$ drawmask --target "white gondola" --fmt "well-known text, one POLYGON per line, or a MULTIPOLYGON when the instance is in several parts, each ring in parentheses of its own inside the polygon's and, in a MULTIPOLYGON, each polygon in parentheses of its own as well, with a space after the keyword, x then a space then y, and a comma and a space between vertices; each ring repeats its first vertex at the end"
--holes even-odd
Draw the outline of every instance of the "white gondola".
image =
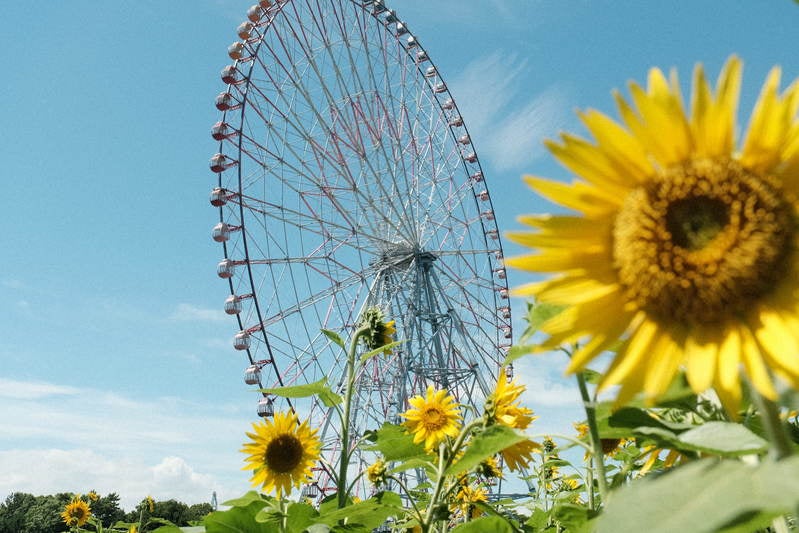
POLYGON ((217 274, 220 278, 225 279, 229 279, 233 277, 234 271, 234 265, 232 260, 228 259, 224 259, 220 261, 217 267, 217 274))
POLYGON ((265 418, 274 416, 274 400, 269 397, 264 397, 259 400, 257 408, 257 412, 258 416, 265 418))
POLYGON ((224 309, 225 313, 231 315, 236 315, 242 312, 242 308, 241 297, 234 295, 230 295, 225 299, 224 309))
POLYGON ((260 383, 261 373, 260 369, 258 365, 250 365, 245 369, 244 376, 244 382, 248 385, 256 385, 260 383))
POLYGON ((230 226, 224 222, 220 222, 213 227, 212 232, 212 239, 216 242, 225 242, 229 240, 230 234, 230 226))
POLYGON ((251 345, 251 335, 246 331, 241 331, 235 335, 233 344, 235 349, 241 351, 248 350, 251 345))

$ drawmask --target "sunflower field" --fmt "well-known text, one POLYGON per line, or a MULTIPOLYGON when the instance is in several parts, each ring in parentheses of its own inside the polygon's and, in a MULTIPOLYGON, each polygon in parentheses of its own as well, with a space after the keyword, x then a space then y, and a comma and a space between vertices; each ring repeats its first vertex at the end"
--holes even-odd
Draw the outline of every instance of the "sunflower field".
MULTIPOLYGON (((323 394, 339 413, 343 439, 340 463, 331 466, 338 490, 316 506, 289 496, 307 480, 320 457, 319 431, 289 412, 255 424, 243 449, 256 491, 226 503, 231 509, 210 514, 205 523, 206 531, 301 532, 355 531, 486 532, 785 532, 795 529, 799 506, 799 395, 799 82, 782 89, 779 67, 769 72, 743 134, 737 123, 743 61, 731 56, 713 85, 697 64, 688 103, 683 100, 677 73, 651 69, 645 85, 630 83, 628 96, 614 92, 618 120, 594 109, 578 113, 592 139, 566 134, 546 144, 550 152, 575 178, 571 184, 528 175, 531 189, 565 208, 566 214, 521 215, 520 220, 528 229, 507 234, 531 252, 505 261, 509 266, 535 274, 537 280, 516 289, 516 295, 528 299, 526 332, 509 353, 505 366, 522 357, 566 357, 580 389, 586 419, 575 422, 573 435, 535 435, 533 412, 519 402, 525 386, 501 369, 480 413, 469 413, 445 390, 432 387, 410 400, 400 425, 388 424, 356 442, 347 432, 355 367, 396 347, 394 324, 377 309, 369 310, 348 343, 333 332, 324 331, 347 354, 349 382, 340 396, 322 384, 304 391, 286 387, 284 395, 323 394), (518 497, 493 498, 491 486, 510 475, 522 476, 530 490, 518 497), (354 474, 349 461, 355 445, 375 452, 375 462, 354 474), (353 476, 369 480, 373 496, 361 502, 352 492, 353 476), (404 472, 423 472, 424 484, 409 487, 404 472), (369 353, 355 356, 361 344, 369 353)), ((64 512, 82 520, 78 501, 64 512)))

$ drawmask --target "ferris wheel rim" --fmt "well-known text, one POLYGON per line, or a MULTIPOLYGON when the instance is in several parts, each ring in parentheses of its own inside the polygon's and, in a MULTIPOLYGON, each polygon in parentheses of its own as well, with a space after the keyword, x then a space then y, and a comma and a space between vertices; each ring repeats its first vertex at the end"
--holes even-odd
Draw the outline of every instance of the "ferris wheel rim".
MULTIPOLYGON (((474 152, 470 153, 460 152, 460 166, 470 178, 468 187, 475 196, 474 201, 478 203, 477 196, 484 191, 487 197, 483 200, 493 217, 487 220, 480 217, 479 221, 485 245, 484 250, 474 250, 474 254, 483 253, 489 250, 495 252, 497 263, 501 265, 502 255, 502 247, 498 237, 498 231, 493 216, 493 202, 487 194, 487 188, 480 192, 474 185, 483 182, 482 165, 474 152), (488 235, 492 230, 498 241, 490 246, 488 235), (479 179, 471 180, 478 175, 479 179)), ((250 245, 247 231, 241 231, 241 238, 244 249, 244 259, 236 259, 235 255, 229 252, 227 243, 223 243, 225 260, 242 261, 247 268, 253 303, 257 317, 256 324, 248 327, 238 314, 236 318, 242 332, 263 331, 264 343, 269 354, 268 363, 272 366, 278 379, 282 385, 281 373, 276 358, 272 353, 269 338, 266 331, 266 325, 270 320, 261 312, 257 291, 258 284, 251 268, 261 259, 250 253, 250 245)), ((378 15, 387 12, 382 10, 379 14, 371 14, 375 20, 386 28, 386 33, 395 39, 409 56, 415 51, 424 54, 425 60, 437 71, 437 69, 425 50, 413 34, 406 30, 402 35, 392 34, 385 22, 379 20, 378 15), (399 38, 403 35, 413 39, 413 45, 407 45, 399 38)), ((445 105, 458 117, 462 116, 442 76, 437 74, 442 83, 439 90, 430 85, 424 85, 430 90, 439 106, 439 112, 443 116, 447 115, 445 105), (444 95, 439 98, 434 95, 444 95)), ((250 73, 235 83, 228 84, 227 92, 238 90, 240 85, 244 85, 245 91, 249 91, 252 79, 251 80, 254 61, 250 63, 250 73)), ((462 120, 458 126, 449 125, 448 133, 450 142, 457 146, 459 137, 456 136, 455 127, 459 128, 469 140, 469 132, 462 120)), ((241 163, 242 156, 237 161, 238 193, 241 199, 245 197, 242 193, 245 178, 241 163)), ((354 0, 340 0, 339 4, 345 2, 365 10, 375 5, 383 5, 376 1, 358 2, 354 0)), ((507 291, 507 283, 502 280, 492 279, 494 292, 507 291)), ((246 94, 241 101, 239 116, 240 124, 244 124, 247 101, 246 94)), ((467 256, 469 251, 441 250, 442 256, 451 255, 467 256)), ((275 3, 276 12, 274 16, 278 16, 290 1, 275 3)), ((238 153, 241 154, 244 136, 243 125, 238 136, 238 153)), ((239 201, 240 220, 245 221, 245 206, 243 201, 239 201)), ((246 352, 251 364, 256 363, 258 358, 253 356, 248 346, 246 352)), ((218 173, 218 186, 223 189, 223 170, 218 173)), ((234 71, 241 72, 237 67, 243 62, 237 58, 232 65, 234 71)), ((228 279, 231 296, 236 296, 232 279, 228 279)), ((223 153, 226 140, 221 139, 219 153, 223 153)), ((417 66, 416 73, 423 77, 421 66, 417 66)), ((223 114, 222 122, 226 124, 227 110, 223 114)), ((224 223, 223 214, 220 208, 220 224, 224 223)), ((270 29, 272 24, 271 19, 264 32, 270 29)), ((255 51, 256 56, 263 41, 261 41, 255 51)), ((364 277, 365 268, 359 274, 364 277)), ((366 248, 362 246, 361 251, 365 252, 366 248)), ((405 24, 398 21, 396 24, 405 24)))

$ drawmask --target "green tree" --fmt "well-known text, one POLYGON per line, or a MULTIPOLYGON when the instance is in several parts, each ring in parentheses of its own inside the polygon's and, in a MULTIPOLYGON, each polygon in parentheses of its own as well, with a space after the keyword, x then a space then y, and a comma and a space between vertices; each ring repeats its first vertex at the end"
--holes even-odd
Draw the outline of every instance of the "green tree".
POLYGON ((103 496, 94 502, 90 502, 90 507, 93 514, 97 519, 101 521, 104 527, 108 527, 119 521, 124 521, 126 516, 124 511, 119 504, 120 498, 118 494, 113 492, 103 496))
POLYGON ((69 529, 62 519, 61 514, 64 508, 74 496, 70 493, 59 493, 55 495, 36 496, 33 505, 29 507, 26 513, 23 528, 19 533, 57 533, 67 531, 69 529))
POLYGON ((194 522, 199 522, 203 520, 206 516, 214 510, 210 503, 202 503, 190 505, 188 509, 187 520, 189 526, 194 522))
POLYGON ((36 500, 35 496, 31 494, 20 492, 16 492, 9 495, 0 506, 0 533, 19 533, 23 531, 25 521, 25 517, 28 511, 34 504, 36 500))
POLYGON ((184 526, 188 525, 189 512, 189 508, 186 504, 173 499, 155 502, 154 509, 152 516, 167 520, 178 526, 184 526))

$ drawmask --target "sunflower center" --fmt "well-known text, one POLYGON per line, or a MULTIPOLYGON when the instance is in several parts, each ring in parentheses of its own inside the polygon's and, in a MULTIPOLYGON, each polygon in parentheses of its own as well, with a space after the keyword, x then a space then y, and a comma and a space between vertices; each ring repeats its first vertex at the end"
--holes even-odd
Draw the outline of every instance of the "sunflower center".
POLYGON ((668 207, 666 214, 666 228, 671 234, 673 243, 677 246, 689 250, 698 250, 704 248, 722 231, 729 221, 729 211, 726 204, 718 199, 705 196, 697 196, 674 202, 668 207))
POLYGON ((445 413, 440 409, 436 407, 429 407, 424 410, 423 417, 423 423, 425 428, 429 431, 437 431, 446 425, 447 421, 445 413))
POLYGON ((629 300, 639 308, 660 319, 682 323, 715 322, 743 312, 755 301, 770 292, 785 273, 795 228, 794 211, 773 179, 753 174, 731 159, 697 160, 669 168, 629 195, 618 215, 613 230, 613 247, 614 263, 629 300))
POLYGON ((269 469, 277 473, 285 473, 290 472, 296 468, 301 462, 303 456, 304 450, 302 442, 295 436, 287 434, 283 434, 276 437, 269 442, 265 450, 264 460, 269 469))

